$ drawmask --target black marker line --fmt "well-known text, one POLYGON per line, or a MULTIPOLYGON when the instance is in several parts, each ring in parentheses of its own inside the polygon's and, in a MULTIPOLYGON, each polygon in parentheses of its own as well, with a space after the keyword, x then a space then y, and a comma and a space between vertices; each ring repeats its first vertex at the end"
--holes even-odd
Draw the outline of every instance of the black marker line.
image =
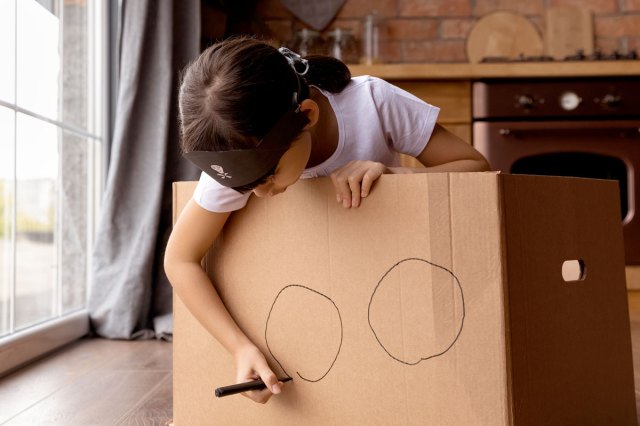
POLYGON ((421 362, 440 356, 448 352, 458 339, 462 331, 465 317, 465 306, 463 289, 457 277, 449 270, 441 266, 420 258, 407 258, 396 263, 382 276, 375 288, 370 299, 368 309, 368 320, 369 326, 379 344, 388 355, 395 360, 406 365, 416 365, 421 362), (432 266, 439 268, 449 273, 455 280, 460 290, 462 302, 462 317, 460 327, 455 338, 449 346, 443 351, 437 354, 422 358, 415 362, 409 362, 398 358, 390 353, 380 340, 374 329, 373 325, 371 323, 371 307, 373 299, 380 285, 388 274, 398 265, 409 260, 415 260, 427 263, 432 266))
POLYGON ((337 311, 340 323, 340 344, 337 353, 328 370, 318 379, 314 380, 303 377, 300 373, 296 371, 296 374, 303 380, 310 382, 318 382, 326 376, 332 368, 338 358, 341 348, 343 340, 343 325, 340 312, 337 306, 333 300, 327 296, 315 290, 305 286, 296 284, 292 284, 284 287, 279 291, 273 302, 268 315, 265 327, 265 340, 267 348, 270 354, 285 374, 286 376, 291 377, 273 353, 269 345, 267 334, 270 317, 277 300, 285 289, 292 287, 298 287, 315 293, 325 298, 331 302, 337 311))

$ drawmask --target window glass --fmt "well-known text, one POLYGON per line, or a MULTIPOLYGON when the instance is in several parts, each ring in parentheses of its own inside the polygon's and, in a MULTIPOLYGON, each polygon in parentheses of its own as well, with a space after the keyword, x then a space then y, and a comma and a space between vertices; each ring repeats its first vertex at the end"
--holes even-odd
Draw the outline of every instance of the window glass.
POLYGON ((16 146, 16 235, 15 248, 16 256, 15 289, 15 328, 20 329, 53 317, 56 313, 57 298, 56 285, 58 271, 56 247, 58 236, 56 230, 58 199, 58 136, 60 132, 56 126, 23 114, 17 113, 16 146))
POLYGON ((0 336, 8 333, 10 329, 10 319, 12 292, 13 257, 12 248, 13 204, 14 170, 13 164, 14 154, 14 127, 15 114, 13 110, 0 106, 0 336))
POLYGON ((15 96, 15 23, 15 4, 16 0, 0 0, 0 100, 2 100, 13 103, 15 96))
POLYGON ((60 18, 55 15, 54 1, 48 8, 33 0, 18 0, 17 5, 17 56, 16 60, 17 68, 16 82, 17 92, 16 99, 18 106, 38 114, 53 119, 58 119, 60 66, 59 37, 60 18))
POLYGON ((22 331, 28 336, 30 326, 58 318, 68 313, 85 308, 89 283, 89 262, 101 187, 100 183, 102 140, 105 76, 103 72, 105 5, 101 0, 0 0, 0 337, 22 331))

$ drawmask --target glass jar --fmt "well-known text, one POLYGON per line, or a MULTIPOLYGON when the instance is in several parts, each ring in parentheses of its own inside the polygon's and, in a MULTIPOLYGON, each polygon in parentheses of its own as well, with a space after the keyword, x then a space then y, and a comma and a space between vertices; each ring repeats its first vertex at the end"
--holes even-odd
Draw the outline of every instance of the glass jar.
POLYGON ((362 55, 360 59, 361 64, 369 65, 378 63, 382 63, 379 42, 381 24, 380 19, 376 11, 374 12, 366 16, 365 16, 363 24, 362 45, 362 55))
POLYGON ((314 54, 324 54, 324 42, 319 33, 320 32, 304 28, 297 32, 294 41, 293 50, 303 57, 314 54))
POLYGON ((334 57, 346 63, 356 63, 358 59, 357 48, 356 41, 350 29, 336 28, 328 34, 329 42, 329 55, 334 57))

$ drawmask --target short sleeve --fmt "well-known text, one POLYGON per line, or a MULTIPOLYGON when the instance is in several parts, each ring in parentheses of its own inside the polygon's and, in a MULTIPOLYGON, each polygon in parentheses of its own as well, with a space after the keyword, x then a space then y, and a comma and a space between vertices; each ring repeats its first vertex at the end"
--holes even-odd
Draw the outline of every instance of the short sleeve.
POLYGON ((408 92, 398 87, 377 78, 373 90, 373 95, 386 136, 396 151, 416 157, 424 150, 433 132, 440 110, 439 108, 428 103, 408 92))
POLYGON ((245 206, 251 193, 242 194, 235 190, 221 185, 204 172, 202 173, 193 195, 193 199, 198 205, 206 210, 213 212, 229 212, 241 209, 245 206))

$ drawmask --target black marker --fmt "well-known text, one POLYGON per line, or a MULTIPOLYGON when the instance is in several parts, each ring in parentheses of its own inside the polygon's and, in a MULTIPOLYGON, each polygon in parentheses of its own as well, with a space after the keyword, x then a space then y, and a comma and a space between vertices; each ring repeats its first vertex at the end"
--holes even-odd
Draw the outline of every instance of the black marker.
MULTIPOLYGON (((215 389, 215 397, 222 397, 239 393, 252 390, 258 390, 266 388, 265 383, 260 379, 252 381, 226 386, 215 389)), ((278 378, 278 382, 287 382, 293 380, 290 376, 285 378, 278 378)))

